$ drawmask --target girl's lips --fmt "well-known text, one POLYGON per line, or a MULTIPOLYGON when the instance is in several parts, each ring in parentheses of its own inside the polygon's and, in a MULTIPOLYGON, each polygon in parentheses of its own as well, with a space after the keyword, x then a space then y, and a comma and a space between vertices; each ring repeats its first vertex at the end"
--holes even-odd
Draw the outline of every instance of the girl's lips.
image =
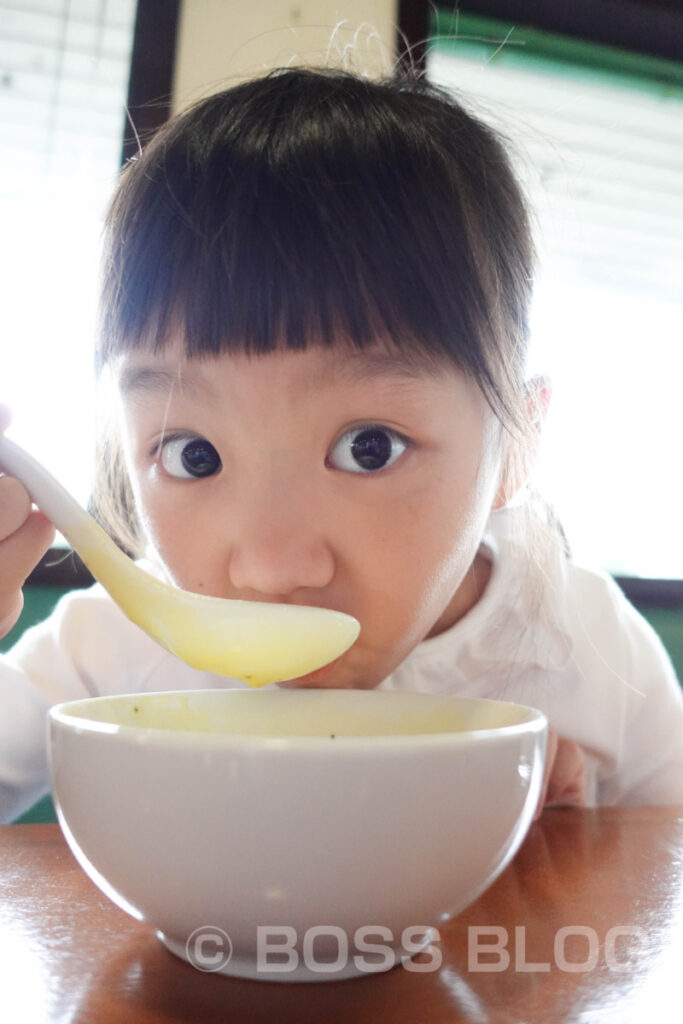
POLYGON ((299 677, 277 683, 278 687, 291 688, 315 687, 317 681, 323 678, 340 662, 343 655, 337 658, 318 669, 299 677))

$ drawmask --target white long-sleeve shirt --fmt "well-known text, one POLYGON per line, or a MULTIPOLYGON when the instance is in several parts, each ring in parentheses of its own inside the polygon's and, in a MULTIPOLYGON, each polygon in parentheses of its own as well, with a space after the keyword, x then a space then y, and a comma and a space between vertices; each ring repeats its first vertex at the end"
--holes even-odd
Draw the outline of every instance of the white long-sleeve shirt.
MULTIPOLYGON (((495 516, 481 551, 492 560, 492 573, 483 597, 452 629, 420 643, 379 688, 510 700, 542 709, 560 736, 578 742, 586 758, 588 804, 683 804, 683 695, 670 661, 657 635, 608 576, 581 568, 556 551, 542 567, 542 592, 535 588, 527 554, 515 539, 513 510, 495 516)), ((127 619, 99 585, 65 595, 47 621, 27 631, 13 649, 0 660, 0 822, 12 821, 49 790, 46 742, 46 712, 53 703, 96 695, 185 689, 220 688, 245 684, 191 669, 164 650, 127 619)))

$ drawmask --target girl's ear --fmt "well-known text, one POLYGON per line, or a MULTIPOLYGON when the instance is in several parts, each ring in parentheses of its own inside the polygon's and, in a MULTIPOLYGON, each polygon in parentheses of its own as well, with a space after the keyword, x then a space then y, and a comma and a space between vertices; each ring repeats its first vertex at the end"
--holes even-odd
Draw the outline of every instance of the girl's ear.
POLYGON ((537 457, 543 428, 547 415, 551 398, 551 384, 549 378, 540 375, 532 378, 525 384, 525 422, 522 434, 508 437, 502 463, 500 483, 492 505, 492 510, 500 509, 508 505, 524 486, 528 479, 537 457))

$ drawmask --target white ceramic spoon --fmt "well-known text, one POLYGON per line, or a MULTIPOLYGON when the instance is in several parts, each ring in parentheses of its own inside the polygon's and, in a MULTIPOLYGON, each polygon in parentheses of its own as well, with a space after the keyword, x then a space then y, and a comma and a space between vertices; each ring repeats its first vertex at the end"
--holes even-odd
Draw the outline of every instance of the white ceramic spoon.
POLYGON ((20 480, 35 503, 75 549, 94 576, 133 622, 147 632, 153 639, 194 668, 241 679, 254 686, 302 676, 338 658, 355 640, 361 628, 355 619, 343 613, 322 608, 214 598, 188 592, 159 581, 134 564, 95 521, 40 463, 8 438, 0 436, 0 469, 20 480))

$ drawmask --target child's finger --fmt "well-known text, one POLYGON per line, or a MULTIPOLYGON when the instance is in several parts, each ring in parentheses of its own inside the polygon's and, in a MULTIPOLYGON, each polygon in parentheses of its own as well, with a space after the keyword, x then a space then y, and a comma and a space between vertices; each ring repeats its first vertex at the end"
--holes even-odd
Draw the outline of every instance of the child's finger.
POLYGON ((30 573, 50 546, 55 534, 55 529, 53 525, 42 512, 35 510, 30 512, 28 517, 18 530, 14 531, 10 536, 0 542, 0 595, 23 584, 30 573))
POLYGON ((21 527, 0 543, 0 636, 4 635, 15 623, 21 611, 23 600, 21 596, 21 587, 42 556, 49 548, 55 533, 54 527, 40 511, 32 511, 21 527))
POLYGON ((22 484, 12 476, 0 476, 0 543, 20 528, 27 519, 31 511, 31 499, 22 484))
POLYGON ((559 741, 557 733, 553 727, 549 725, 543 784, 541 792, 534 817, 534 821, 538 819, 545 805, 548 788, 555 761, 559 741))
POLYGON ((585 759, 579 746, 573 741, 566 739, 559 739, 553 770, 550 777, 545 799, 546 806, 582 806, 586 804, 587 790, 585 759))
POLYGON ((585 759, 580 747, 573 741, 559 737, 553 728, 549 726, 548 747, 542 792, 537 807, 534 820, 538 819, 545 806, 585 806, 587 797, 587 785, 585 759))
POLYGON ((4 600, 0 600, 0 638, 6 636, 17 622, 23 609, 24 603, 23 591, 20 589, 15 591, 4 600))

